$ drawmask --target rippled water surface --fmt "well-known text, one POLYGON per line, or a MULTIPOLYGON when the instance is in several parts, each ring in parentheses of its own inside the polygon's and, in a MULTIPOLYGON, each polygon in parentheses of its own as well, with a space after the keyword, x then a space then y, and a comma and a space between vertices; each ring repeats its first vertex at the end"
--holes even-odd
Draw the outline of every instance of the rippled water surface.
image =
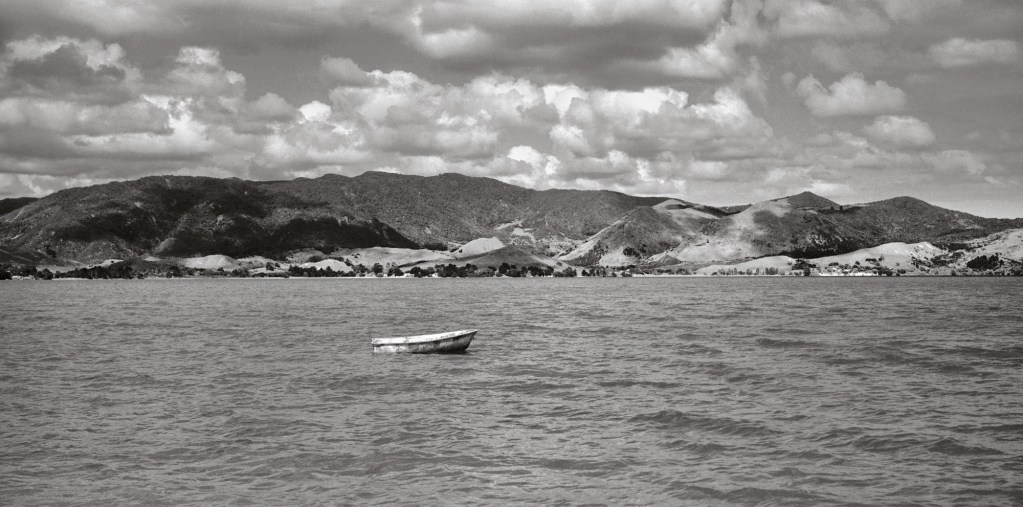
POLYGON ((312 504, 335 503, 497 504, 535 502, 550 504, 926 504, 1019 505, 1023 500, 1023 279, 632 278, 618 279, 352 280, 193 280, 0 282, 0 504, 312 504), (481 329, 466 355, 372 355, 370 337, 436 332, 469 327, 481 329))

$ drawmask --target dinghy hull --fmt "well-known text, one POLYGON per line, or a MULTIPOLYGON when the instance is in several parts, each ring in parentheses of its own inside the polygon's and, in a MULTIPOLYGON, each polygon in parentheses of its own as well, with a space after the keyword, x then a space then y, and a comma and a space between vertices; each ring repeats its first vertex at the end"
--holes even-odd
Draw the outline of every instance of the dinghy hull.
POLYGON ((456 353, 463 352, 467 349, 478 330, 472 329, 438 334, 389 338, 376 338, 372 340, 373 353, 456 353))

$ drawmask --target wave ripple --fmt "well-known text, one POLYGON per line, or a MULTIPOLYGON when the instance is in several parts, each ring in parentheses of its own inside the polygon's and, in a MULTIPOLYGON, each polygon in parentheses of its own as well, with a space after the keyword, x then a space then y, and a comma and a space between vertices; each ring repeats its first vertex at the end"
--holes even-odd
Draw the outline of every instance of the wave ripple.
POLYGON ((634 278, 606 280, 158 280, 0 284, 0 503, 16 505, 70 504, 424 504, 805 505, 888 504, 1011 505, 1023 502, 1019 478, 1023 470, 1023 356, 1017 314, 1023 279, 796 279, 634 278), (454 356, 372 355, 368 338, 470 327, 482 330, 466 354, 454 356))

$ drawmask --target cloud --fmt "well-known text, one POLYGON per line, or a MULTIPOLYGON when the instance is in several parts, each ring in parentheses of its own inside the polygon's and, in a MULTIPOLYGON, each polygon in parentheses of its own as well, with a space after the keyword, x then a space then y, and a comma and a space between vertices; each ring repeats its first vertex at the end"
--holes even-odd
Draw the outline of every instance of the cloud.
POLYGON ((320 63, 320 72, 330 83, 351 86, 370 86, 373 82, 372 77, 349 58, 339 57, 324 57, 320 63))
POLYGON ((868 69, 880 67, 888 61, 897 56, 893 48, 880 49, 876 44, 868 42, 861 42, 849 44, 837 44, 830 42, 823 41, 818 43, 813 47, 812 54, 815 59, 825 65, 831 71, 844 73, 859 69, 868 69))
POLYGON ((570 73, 579 76, 614 76, 618 79, 635 79, 634 74, 719 80, 733 70, 735 42, 743 32, 731 28, 734 23, 724 16, 742 11, 738 4, 729 11, 729 2, 722 0, 679 1, 675 0, 648 0, 624 3, 610 0, 509 2, 496 9, 491 2, 480 0, 424 3, 414 11, 402 36, 421 53, 451 68, 468 69, 540 72, 548 74, 570 73))
POLYGON ((0 73, 3 77, 3 85, 0 91, 6 95, 29 95, 43 97, 56 97, 62 99, 100 101, 107 103, 115 103, 129 99, 138 80, 139 70, 124 62, 124 50, 117 44, 105 45, 94 39, 82 40, 61 37, 50 39, 34 36, 30 38, 9 42, 0 58, 0 73))
MULTIPOLYGON (((255 178, 277 178, 337 172, 354 175, 371 168, 426 174, 454 170, 539 187, 611 188, 647 193, 684 188, 686 180, 719 180, 729 176, 729 159, 768 151, 774 133, 735 89, 724 85, 708 99, 691 103, 687 92, 665 86, 628 90, 561 84, 541 84, 494 73, 459 84, 434 83, 408 71, 363 70, 347 58, 324 57, 319 68, 330 85, 329 101, 312 100, 298 107, 272 91, 248 101, 246 76, 225 66, 218 50, 190 45, 179 49, 172 67, 134 76, 126 101, 108 105, 91 96, 72 96, 64 101, 40 96, 35 88, 14 87, 10 73, 3 75, 0 84, 17 93, 0 101, 0 167, 7 171, 38 175, 62 175, 96 179, 151 173, 213 173, 255 178)), ((32 60, 85 43, 57 44, 41 39, 32 60)), ((736 82, 755 95, 763 78, 758 74, 736 82)), ((47 67, 38 73, 40 80, 67 70, 47 67)), ((113 59, 124 69, 130 68, 121 54, 113 59)))
POLYGON ((0 128, 23 128, 43 130, 64 135, 71 134, 83 134, 90 135, 135 132, 169 133, 169 117, 166 112, 155 105, 144 100, 127 102, 111 106, 101 105, 90 105, 69 101, 19 97, 0 100, 0 128))
MULTIPOLYGON (((372 169, 418 174, 460 172, 537 188, 612 189, 637 194, 682 196, 695 190, 694 201, 727 204, 814 188, 822 192, 860 196, 880 174, 894 185, 978 181, 977 174, 1010 182, 1016 144, 969 145, 987 151, 959 152, 939 145, 929 124, 906 114, 906 93, 889 82, 921 87, 898 68, 908 54, 920 59, 920 46, 908 49, 879 31, 886 23, 868 23, 826 34, 836 19, 865 20, 888 13, 879 2, 668 2, 524 3, 486 12, 481 2, 410 3, 381 1, 374 10, 341 1, 329 14, 316 8, 260 2, 191 7, 173 1, 136 9, 139 24, 166 15, 172 25, 144 43, 132 37, 141 30, 121 25, 123 47, 93 38, 31 36, 8 42, 0 58, 0 175, 0 195, 14 188, 41 193, 71 182, 99 182, 151 174, 204 174, 259 179, 311 177, 330 172, 353 175, 372 169), (290 56, 299 54, 272 44, 305 40, 291 31, 314 13, 309 30, 341 26, 380 30, 404 44, 403 59, 373 59, 375 50, 324 56, 325 50, 305 55, 294 80, 266 77, 279 68, 262 63, 259 43, 290 56), (212 30, 186 14, 229 8, 282 21, 273 27, 252 27, 253 33, 270 34, 263 43, 247 32, 240 44, 206 45, 212 30), (807 138, 799 112, 804 104, 817 117, 868 116, 834 121, 857 133, 835 131, 807 138), (827 83, 817 81, 821 63, 840 74, 827 83), (888 81, 867 81, 858 69, 878 69, 888 81), (197 36, 182 48, 168 42, 197 36), (350 20, 338 20, 339 13, 356 13, 350 20)), ((888 20, 924 47, 935 39, 910 25, 917 11, 908 10, 888 20)), ((920 100, 912 111, 952 137, 957 130, 920 100)), ((224 20, 223 39, 242 25, 217 13, 212 19, 224 20)), ((983 139, 993 139, 981 121, 969 125, 983 139)), ((1014 97, 1004 84, 991 94, 1014 97)), ((932 73, 937 76, 965 79, 965 73, 932 73)), ((973 36, 1005 37, 968 30, 973 36)))
MULTIPOLYGON (((657 71, 669 77, 714 80, 736 75, 742 66, 743 60, 739 50, 741 46, 760 46, 766 42, 767 36, 757 20, 761 7, 757 1, 732 3, 728 19, 722 19, 715 30, 700 44, 693 46, 669 47, 659 59, 650 63, 657 71)), ((752 65, 748 73, 759 72, 759 65, 752 65)), ((750 57, 750 62, 756 62, 755 57, 750 57)))
POLYGON ((813 180, 807 190, 811 192, 826 197, 845 197, 852 193, 852 190, 850 185, 846 183, 837 183, 818 180, 813 180))
POLYGON ((987 170, 987 166, 982 159, 975 154, 971 152, 963 150, 946 150, 933 154, 927 154, 923 156, 933 167, 937 171, 945 173, 958 174, 963 173, 974 176, 979 176, 987 170))
POLYGON ((915 22, 930 17, 936 16, 953 10, 962 4, 962 0, 876 0, 888 16, 893 20, 915 22))
POLYGON ((197 2, 193 0, 166 0, 158 2, 127 2, 119 0, 38 0, 31 2, 23 2, 7 8, 7 14, 21 22, 56 21, 79 30, 86 29, 106 37, 122 37, 142 34, 151 37, 173 37, 182 36, 180 40, 203 41, 235 39, 236 44, 251 44, 255 41, 270 39, 277 41, 306 42, 332 28, 355 26, 380 16, 386 16, 405 8, 400 2, 376 1, 371 5, 353 0, 339 0, 335 2, 290 4, 266 0, 224 0, 216 2, 197 2))
POLYGON ((226 69, 222 64, 219 49, 189 46, 180 48, 175 59, 176 66, 159 80, 153 81, 147 89, 150 93, 159 93, 171 95, 199 96, 220 100, 223 104, 225 99, 239 99, 244 95, 246 88, 246 80, 242 74, 226 69))
POLYGON ((696 179, 707 180, 722 180, 727 179, 729 172, 728 164, 722 161, 707 161, 693 160, 688 163, 687 171, 690 176, 696 179))
POLYGON ((928 50, 929 57, 940 66, 946 68, 962 67, 985 64, 1010 64, 1019 60, 1020 50, 1019 45, 1016 41, 1006 40, 972 40, 960 38, 953 38, 944 42, 930 46, 928 50))
POLYGON ((935 140, 935 135, 928 124, 916 118, 907 116, 882 116, 875 119, 873 123, 863 129, 870 138, 877 142, 900 147, 919 148, 931 145, 935 140))
POLYGON ((318 101, 312 101, 300 107, 299 111, 305 122, 325 122, 330 118, 332 111, 331 106, 318 101))
POLYGON ((258 99, 247 105, 247 112, 253 119, 272 122, 288 121, 294 118, 297 110, 283 98, 275 93, 268 92, 258 99))
POLYGON ((773 23, 776 34, 782 38, 822 37, 851 39, 886 34, 891 27, 887 19, 879 14, 868 2, 852 1, 823 3, 815 0, 766 0, 763 12, 764 16, 773 23))
MULTIPOLYGON (((544 69, 551 74, 571 69, 580 76, 594 69, 606 70, 623 61, 657 62, 666 47, 691 48, 706 41, 729 12, 742 9, 728 0, 644 0, 624 3, 614 0, 539 0, 528 2, 506 2, 498 7, 485 0, 450 0, 439 2, 416 0, 340 0, 332 2, 281 2, 269 0, 223 0, 209 3, 192 0, 163 0, 159 2, 126 2, 119 0, 39 0, 0 5, 0 17, 17 27, 59 26, 73 33, 88 33, 107 38, 147 38, 171 47, 187 44, 250 53, 269 47, 336 49, 368 36, 392 53, 415 51, 421 57, 441 63, 441 68, 463 71, 467 69, 501 70, 544 69)), ((377 48, 359 51, 362 56, 378 54, 377 48)))
POLYGON ((901 89, 889 85, 884 81, 877 81, 873 84, 867 83, 861 74, 851 73, 830 85, 827 89, 812 75, 806 77, 796 85, 796 93, 803 98, 805 104, 813 115, 823 117, 869 115, 900 111, 905 107, 906 95, 901 89))

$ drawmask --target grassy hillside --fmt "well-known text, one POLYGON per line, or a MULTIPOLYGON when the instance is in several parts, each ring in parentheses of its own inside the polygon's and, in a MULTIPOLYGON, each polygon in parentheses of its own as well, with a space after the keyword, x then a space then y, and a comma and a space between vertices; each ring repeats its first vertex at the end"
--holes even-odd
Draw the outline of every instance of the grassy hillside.
POLYGON ((0 199, 0 216, 2 216, 25 206, 37 200, 37 198, 29 197, 22 197, 20 198, 14 198, 0 199))
POLYGON ((11 259, 97 260, 148 255, 184 257, 217 254, 239 257, 254 255, 279 258, 294 250, 308 249, 329 252, 341 249, 380 247, 417 248, 423 246, 444 249, 450 244, 491 237, 532 254, 557 255, 579 265, 618 265, 680 261, 705 262, 783 254, 798 258, 834 255, 891 242, 951 244, 985 236, 1006 229, 1023 227, 1023 220, 988 219, 937 207, 909 196, 846 207, 808 192, 748 206, 720 209, 673 199, 637 197, 609 191, 531 190, 489 179, 450 174, 428 177, 369 172, 354 178, 334 175, 289 181, 261 182, 201 177, 155 177, 65 190, 43 198, 0 201, 10 211, 0 217, 0 245, 11 259))
POLYGON ((476 238, 494 236, 497 226, 516 221, 522 227, 532 229, 542 238, 561 234, 574 239, 582 239, 599 231, 637 206, 650 206, 665 199, 636 197, 609 191, 552 190, 538 191, 507 184, 491 179, 452 174, 426 177, 376 172, 368 172, 354 178, 330 175, 315 179, 302 179, 264 184, 268 190, 332 204, 343 208, 360 210, 393 227, 403 235, 419 243, 466 242, 476 238))
POLYGON ((26 205, 17 213, 0 218, 0 243, 16 248, 55 252, 56 256, 86 260, 134 256, 150 252, 160 255, 177 256, 213 254, 275 256, 292 249, 307 248, 327 249, 378 246, 410 247, 416 245, 384 224, 326 204, 286 194, 268 192, 260 185, 242 180, 193 177, 147 177, 139 180, 65 190, 26 205))

